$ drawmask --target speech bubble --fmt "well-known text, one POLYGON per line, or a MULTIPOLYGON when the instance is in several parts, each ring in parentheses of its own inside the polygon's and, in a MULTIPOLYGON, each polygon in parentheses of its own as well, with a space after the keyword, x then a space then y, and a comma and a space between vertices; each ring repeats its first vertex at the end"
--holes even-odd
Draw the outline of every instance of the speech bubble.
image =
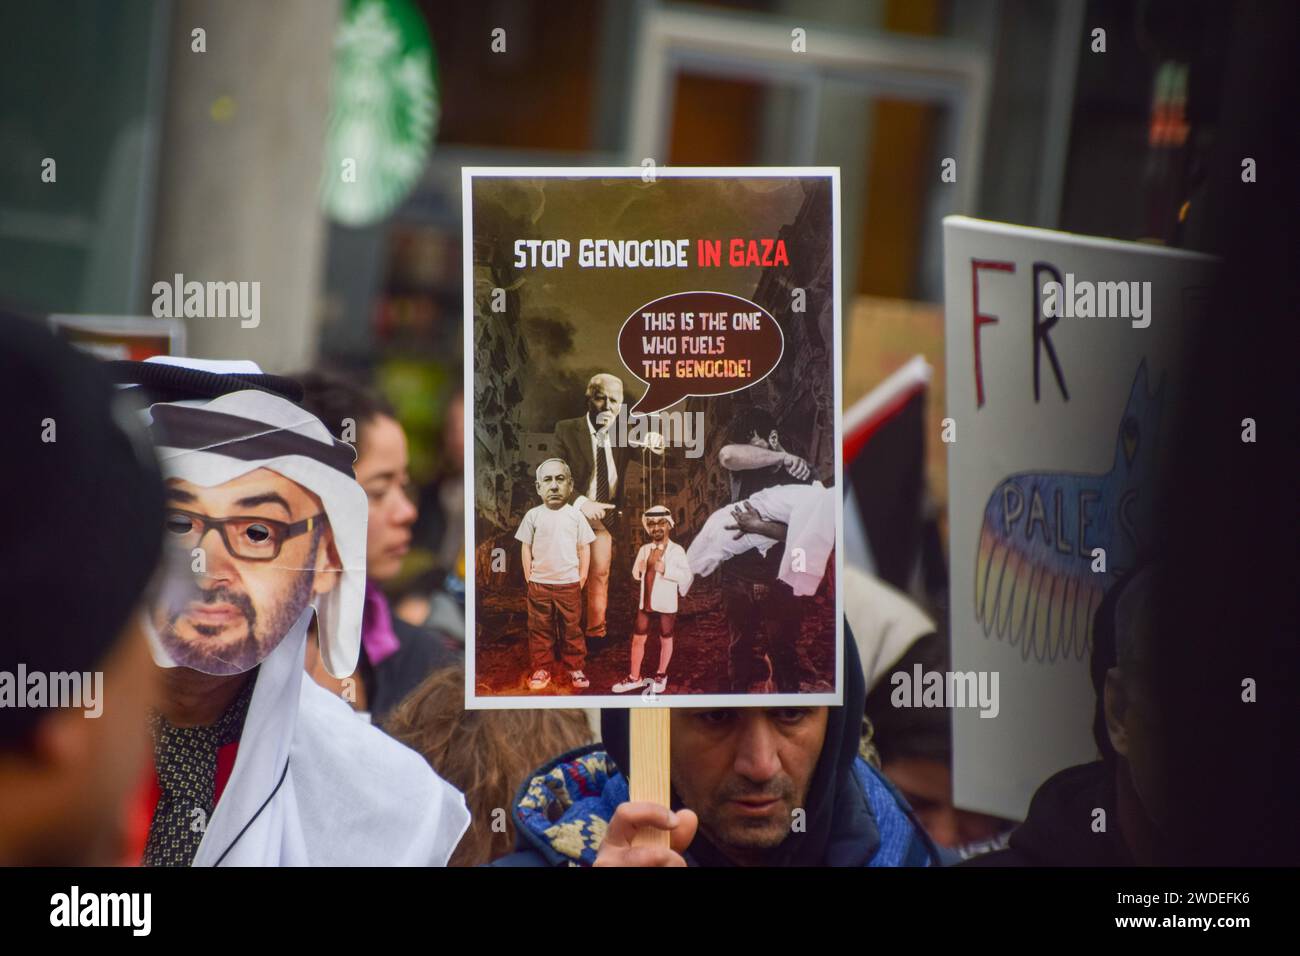
POLYGON ((688 291, 660 297, 635 310, 624 323, 617 338, 620 358, 631 373, 648 386, 646 392, 629 412, 632 416, 656 413, 687 397, 731 394, 760 382, 779 364, 784 350, 784 334, 774 317, 759 305, 734 294, 707 291, 688 291))

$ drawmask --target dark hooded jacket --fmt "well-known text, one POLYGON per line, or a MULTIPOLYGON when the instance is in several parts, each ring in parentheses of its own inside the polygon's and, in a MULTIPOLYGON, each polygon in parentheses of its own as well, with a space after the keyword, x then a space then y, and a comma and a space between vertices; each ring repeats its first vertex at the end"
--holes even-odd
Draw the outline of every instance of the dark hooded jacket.
POLYGON ((1099 761, 1064 769, 1051 777, 1034 793, 1025 821, 1011 833, 1007 848, 964 861, 963 866, 1133 866, 1133 859, 1120 834, 1116 809, 1114 767, 1109 762, 1099 761), (1109 825, 1103 833, 1094 830, 1095 810, 1105 809, 1109 825))
MULTIPOLYGON (((853 638, 846 631, 844 706, 829 708, 825 741, 808 791, 804 831, 791 833, 772 854, 769 866, 926 866, 941 863, 940 853, 921 827, 901 794, 858 754, 865 701, 865 682, 853 638)), ((498 866, 592 865, 616 806, 628 799, 627 775, 620 769, 629 766, 629 723, 626 709, 602 711, 603 746, 588 747, 563 755, 537 770, 522 786, 513 810, 518 839, 517 851, 493 863, 498 866)), ((691 866, 728 866, 731 862, 699 832, 684 856, 691 866)), ((682 806, 675 792, 672 799, 674 808, 682 806)))
POLYGON ((371 664, 363 646, 358 665, 369 694, 369 708, 372 722, 380 726, 404 699, 410 694, 435 670, 462 663, 463 652, 450 637, 429 628, 413 626, 393 615, 391 625, 399 645, 398 650, 377 665, 371 664))

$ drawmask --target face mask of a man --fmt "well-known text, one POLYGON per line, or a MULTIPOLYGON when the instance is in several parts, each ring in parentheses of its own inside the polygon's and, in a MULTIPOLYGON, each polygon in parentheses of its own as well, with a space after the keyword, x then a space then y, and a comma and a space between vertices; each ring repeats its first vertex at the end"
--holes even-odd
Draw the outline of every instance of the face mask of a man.
POLYGON ((151 612, 153 650, 160 667, 181 666, 218 676, 244 673, 264 661, 296 626, 306 627, 309 606, 319 617, 322 654, 328 671, 341 678, 355 669, 364 596, 367 497, 352 476, 353 448, 332 438, 321 422, 288 400, 264 391, 237 391, 209 401, 155 404, 148 411, 166 483, 167 508, 163 531, 176 563, 188 562, 190 572, 158 598, 151 612))

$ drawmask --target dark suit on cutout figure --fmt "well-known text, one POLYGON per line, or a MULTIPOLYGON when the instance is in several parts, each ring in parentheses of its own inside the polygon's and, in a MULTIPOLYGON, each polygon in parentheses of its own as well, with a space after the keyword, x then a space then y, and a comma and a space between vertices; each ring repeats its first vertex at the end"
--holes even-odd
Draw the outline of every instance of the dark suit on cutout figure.
POLYGON ((612 533, 626 497, 625 478, 632 455, 631 447, 601 446, 603 462, 596 458, 597 443, 609 439, 609 430, 623 403, 622 381, 611 374, 602 373, 591 377, 586 390, 587 414, 558 422, 553 433, 558 444, 557 455, 570 465, 574 481, 572 504, 586 516, 597 538, 591 545, 590 567, 586 587, 586 636, 592 638, 605 637, 609 579, 612 559, 612 533))

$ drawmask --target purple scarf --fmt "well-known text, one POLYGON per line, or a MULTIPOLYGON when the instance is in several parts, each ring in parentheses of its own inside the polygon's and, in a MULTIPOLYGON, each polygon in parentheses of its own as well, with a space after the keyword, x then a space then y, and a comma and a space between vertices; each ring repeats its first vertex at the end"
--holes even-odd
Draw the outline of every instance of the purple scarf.
POLYGON ((380 589, 374 582, 367 580, 366 586, 361 638, 364 651, 371 666, 375 666, 399 650, 400 644, 393 628, 391 614, 386 598, 380 589))

